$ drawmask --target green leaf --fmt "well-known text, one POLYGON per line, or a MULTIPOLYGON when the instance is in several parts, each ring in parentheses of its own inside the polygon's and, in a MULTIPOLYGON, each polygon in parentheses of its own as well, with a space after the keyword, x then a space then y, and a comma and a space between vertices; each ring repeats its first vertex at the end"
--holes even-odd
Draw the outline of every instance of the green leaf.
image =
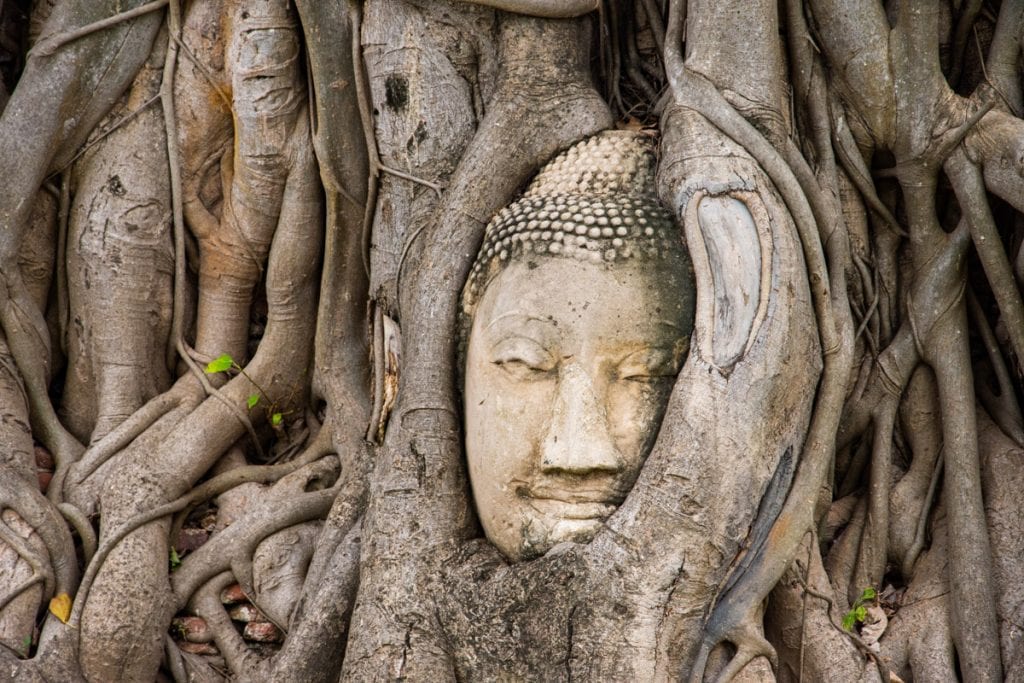
POLYGON ((179 568, 182 563, 181 559, 177 553, 175 548, 173 546, 170 548, 169 557, 170 569, 172 572, 179 568))
POLYGON ((844 630, 848 631, 852 631, 853 627, 855 623, 855 615, 852 610, 844 615, 842 622, 842 626, 844 630))
POLYGON ((854 611, 856 622, 862 622, 866 619, 867 613, 867 609, 863 606, 858 606, 854 611))
POLYGON ((232 357, 228 354, 222 354, 207 364, 205 368, 205 373, 212 374, 226 371, 235 365, 232 357))
POLYGON ((247 398, 247 406, 250 410, 253 408, 259 403, 260 397, 259 393, 254 393, 247 398))
POLYGON ((277 426, 281 424, 283 418, 282 413, 278 412, 272 414, 271 418, 271 422, 273 426, 277 426))
POLYGON ((859 600, 865 602, 874 600, 877 596, 876 590, 872 587, 868 587, 863 590, 859 600))

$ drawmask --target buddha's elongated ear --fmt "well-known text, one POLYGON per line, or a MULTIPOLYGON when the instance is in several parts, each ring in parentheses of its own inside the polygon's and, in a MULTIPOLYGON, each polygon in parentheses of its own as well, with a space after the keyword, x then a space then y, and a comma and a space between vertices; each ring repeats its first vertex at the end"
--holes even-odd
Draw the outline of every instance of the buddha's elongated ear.
POLYGON ((700 188, 687 202, 684 224, 697 281, 702 285, 697 292, 697 318, 705 323, 695 327, 695 351, 722 373, 727 374, 750 348, 766 315, 770 293, 772 246, 767 210, 756 192, 738 190, 717 195, 700 188))
MULTIPOLYGON (((677 378, 654 446, 630 494, 588 548, 588 552, 622 558, 614 567, 637 595, 664 595, 657 655, 659 671, 688 671, 708 626, 705 619, 733 570, 740 572, 743 552, 778 514, 779 501, 802 451, 820 366, 820 350, 807 274, 795 223, 774 185, 752 157, 693 110, 672 106, 663 119, 662 163, 658 173, 660 196, 683 225, 694 266, 697 298, 692 352, 677 378)), ((575 630, 594 640, 594 652, 617 648, 615 640, 642 627, 627 623, 618 630, 606 628, 621 614, 609 609, 607 620, 592 630, 575 630)))

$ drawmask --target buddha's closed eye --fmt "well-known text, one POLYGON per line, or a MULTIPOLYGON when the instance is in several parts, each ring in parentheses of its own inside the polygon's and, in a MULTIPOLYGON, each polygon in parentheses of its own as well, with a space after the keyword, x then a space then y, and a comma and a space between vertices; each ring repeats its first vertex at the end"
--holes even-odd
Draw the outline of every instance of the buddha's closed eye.
POLYGON ((681 363, 680 355, 668 348, 651 348, 636 352, 626 357, 616 368, 615 379, 643 383, 655 383, 674 378, 678 372, 681 363))
POLYGON ((533 381, 551 378, 557 368, 557 360, 545 347, 533 340, 525 337, 516 336, 501 340, 492 350, 491 362, 499 367, 515 379, 527 381, 533 381))

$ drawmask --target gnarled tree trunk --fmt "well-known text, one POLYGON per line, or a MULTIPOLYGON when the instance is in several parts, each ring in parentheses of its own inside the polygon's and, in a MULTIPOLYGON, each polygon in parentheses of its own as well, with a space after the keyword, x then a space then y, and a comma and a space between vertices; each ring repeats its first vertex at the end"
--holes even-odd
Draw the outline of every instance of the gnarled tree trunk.
POLYGON ((0 680, 851 680, 1015 680, 1024 675, 1020 630, 1024 580, 1019 565, 1024 331, 1024 195, 1021 55, 1024 3, 891 1, 531 0, 185 0, 113 2, 4 0, 0 5, 0 680), (689 351, 637 480, 594 536, 519 562, 507 559, 481 531, 465 465, 459 299, 488 225, 550 160, 582 140, 611 128, 638 131, 658 141, 656 192, 691 254, 697 307, 689 351))

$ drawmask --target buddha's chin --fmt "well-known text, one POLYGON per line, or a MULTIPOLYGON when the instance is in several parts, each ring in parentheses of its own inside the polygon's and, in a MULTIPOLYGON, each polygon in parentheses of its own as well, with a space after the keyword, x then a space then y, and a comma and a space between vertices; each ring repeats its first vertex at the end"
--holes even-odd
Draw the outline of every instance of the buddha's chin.
POLYGON ((552 546, 563 542, 586 543, 592 540, 604 525, 604 518, 590 518, 586 519, 562 519, 555 523, 550 536, 552 546))
POLYGON ((594 537, 604 526, 604 518, 572 519, 567 517, 555 520, 548 519, 542 524, 531 524, 523 530, 523 543, 518 552, 518 559, 532 559, 542 556, 554 547, 562 543, 577 543, 581 544, 590 542, 594 537))

